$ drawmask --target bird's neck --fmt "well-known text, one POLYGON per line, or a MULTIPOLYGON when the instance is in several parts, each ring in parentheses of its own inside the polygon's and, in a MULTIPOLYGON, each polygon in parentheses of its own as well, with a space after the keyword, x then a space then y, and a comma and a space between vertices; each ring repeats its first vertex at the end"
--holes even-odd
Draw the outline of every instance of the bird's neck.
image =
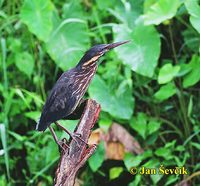
POLYGON ((96 64, 98 60, 103 54, 98 54, 100 55, 93 56, 91 59, 90 55, 88 58, 88 55, 84 55, 79 62, 76 67, 87 68, 91 68, 96 65, 96 64))
POLYGON ((97 63, 93 63, 89 64, 85 66, 79 66, 78 68, 79 74, 83 74, 83 75, 87 74, 90 75, 94 75, 96 71, 98 66, 97 63))
POLYGON ((75 81, 79 82, 79 88, 80 86, 82 90, 80 95, 79 96, 81 99, 85 93, 86 92, 89 85, 96 72, 98 65, 95 63, 93 66, 92 64, 87 66, 87 67, 82 68, 80 67, 76 68, 76 72, 75 81))

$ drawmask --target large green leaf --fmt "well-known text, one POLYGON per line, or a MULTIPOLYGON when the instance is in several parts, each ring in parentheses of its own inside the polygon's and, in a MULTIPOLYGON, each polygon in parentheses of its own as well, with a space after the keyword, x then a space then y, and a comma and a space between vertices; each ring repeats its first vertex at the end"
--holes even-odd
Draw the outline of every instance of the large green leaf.
POLYGON ((183 87, 186 88, 196 84, 196 83, 200 81, 200 57, 195 55, 194 55, 191 60, 189 64, 188 63, 188 68, 190 67, 192 69, 184 78, 183 83, 183 87))
POLYGON ((47 51, 51 57, 55 62, 62 70, 66 70, 76 65, 85 51, 88 49, 89 45, 89 37, 88 32, 87 23, 84 19, 84 14, 82 8, 78 2, 72 2, 70 3, 65 5, 63 9, 63 20, 59 20, 59 18, 55 19, 54 17, 54 30, 50 37, 50 38, 46 45, 47 49, 47 51))
POLYGON ((97 7, 101 10, 106 10, 114 5, 112 4, 114 3, 118 3, 119 1, 118 2, 115 0, 104 1, 100 0, 96 0, 97 7))
MULTIPOLYGON (((157 1, 149 7, 145 9, 146 11, 144 15, 144 21, 146 25, 154 24, 157 25, 168 19, 170 19, 175 15, 180 4, 180 1, 178 0, 159 0, 157 1)), ((148 3, 149 0, 147 0, 148 3)))
POLYGON ((170 82, 178 73, 180 69, 180 66, 173 66, 171 65, 173 64, 170 63, 166 64, 161 68, 159 72, 158 79, 159 84, 164 84, 170 82))
POLYGON ((134 107, 134 98, 132 97, 132 93, 131 88, 127 85, 126 84, 123 88, 123 91, 116 91, 111 90, 109 86, 108 87, 104 80, 102 80, 100 76, 96 75, 96 76, 92 82, 89 89, 89 94, 92 99, 94 99, 101 104, 102 110, 107 112, 111 114, 113 116, 117 118, 124 119, 130 119, 133 113, 134 107))
POLYGON ((161 87, 154 95, 154 96, 157 100, 161 102, 173 96, 176 92, 176 88, 174 84, 174 83, 171 82, 163 86, 161 86, 161 87))
POLYGON ((70 68, 75 66, 78 62, 83 54, 83 53, 88 47, 89 39, 88 35, 86 31, 87 27, 86 28, 86 23, 82 20, 75 18, 70 18, 61 22, 58 27, 51 36, 49 40, 46 45, 47 49, 47 51, 52 58, 55 62, 62 70, 66 70, 70 68))
POLYGON ((27 52, 23 52, 21 53, 16 53, 15 58, 15 63, 18 69, 29 77, 30 77, 33 72, 34 66, 34 60, 32 56, 32 55, 27 52))
MULTIPOLYGON (((133 0, 125 1, 121 1, 117 0, 116 2, 113 2, 111 7, 113 7, 108 9, 110 13, 116 17, 120 22, 126 24, 131 28, 135 27, 134 26, 134 23, 136 19, 140 16, 143 11, 143 0, 136 0, 138 1, 133 0), (114 3, 115 5, 114 7, 113 5, 114 3)), ((106 1, 102 1, 103 3, 106 1)))
POLYGON ((160 53, 160 40, 159 35, 155 28, 152 26, 144 26, 141 22, 137 24, 133 30, 129 28, 125 25, 117 25, 113 26, 114 37, 115 41, 118 41, 131 40, 131 42, 123 46, 116 48, 116 51, 119 57, 123 62, 124 63, 129 65, 133 71, 135 71, 140 74, 145 76, 152 77, 154 73, 154 70, 157 65, 158 60, 160 53))
POLYGON ((74 18, 81 18, 83 19, 86 15, 81 4, 79 0, 75 1, 69 1, 69 2, 64 4, 62 11, 62 17, 63 19, 74 18))
POLYGON ((185 4, 186 8, 188 11, 190 15, 190 21, 193 27, 200 33, 200 6, 198 0, 185 0, 185 4))
POLYGON ((20 17, 21 17, 22 22, 23 22, 28 26, 29 30, 37 36, 40 40, 47 41, 52 30, 52 16, 54 8, 54 7, 50 0, 25 0, 25 1, 21 9, 20 17))

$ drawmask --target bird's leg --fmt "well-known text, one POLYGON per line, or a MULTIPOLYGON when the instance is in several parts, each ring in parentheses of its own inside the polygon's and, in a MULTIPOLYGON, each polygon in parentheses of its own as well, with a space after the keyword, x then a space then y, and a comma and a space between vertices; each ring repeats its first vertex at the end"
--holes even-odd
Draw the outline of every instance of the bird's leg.
POLYGON ((62 129, 75 141, 77 142, 75 143, 78 143, 76 139, 75 138, 75 137, 79 139, 81 141, 87 145, 88 145, 81 137, 81 135, 76 133, 73 133, 68 130, 57 122, 55 122, 56 125, 62 129))
POLYGON ((49 127, 50 131, 55 141, 61 149, 65 152, 67 147, 68 149, 69 147, 64 141, 60 140, 58 140, 58 137, 57 137, 55 132, 53 128, 50 126, 49 127), (62 146, 65 145, 65 148, 62 146))

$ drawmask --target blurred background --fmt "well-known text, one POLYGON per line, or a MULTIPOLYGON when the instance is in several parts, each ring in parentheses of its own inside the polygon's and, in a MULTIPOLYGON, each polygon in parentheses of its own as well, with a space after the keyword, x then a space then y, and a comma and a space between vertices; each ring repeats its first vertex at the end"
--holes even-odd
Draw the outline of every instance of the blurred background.
MULTIPOLYGON (((107 1, 97 0, 78 0, 74 1, 46 0, 0 0, 0 125, 0 185, 33 185, 44 186, 52 185, 59 157, 58 148, 48 130, 43 133, 35 132, 35 126, 48 93, 62 72, 74 67, 85 52, 93 45, 128 40, 132 41, 108 53, 101 59, 97 74, 93 80, 85 97, 94 99, 101 104, 102 110, 99 120, 95 126, 89 143, 98 143, 98 149, 78 174, 77 185, 89 186, 108 185, 128 186, 145 185, 200 185, 200 179, 200 111, 200 60, 199 56, 200 48, 200 6, 198 0, 111 0, 107 1), (139 175, 132 175, 130 171, 131 167, 141 168, 143 166, 151 168, 158 168, 162 165, 166 168, 171 168, 184 166, 188 171, 188 175, 139 175)), ((78 121, 61 121, 67 128, 73 131, 78 121)), ((60 139, 67 136, 54 126, 60 139)))

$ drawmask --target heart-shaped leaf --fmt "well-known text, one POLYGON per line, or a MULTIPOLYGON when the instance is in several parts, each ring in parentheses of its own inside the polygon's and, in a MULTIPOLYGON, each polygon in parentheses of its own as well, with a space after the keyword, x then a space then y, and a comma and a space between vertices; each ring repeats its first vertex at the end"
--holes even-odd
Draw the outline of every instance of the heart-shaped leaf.
POLYGON ((158 121, 154 119, 151 119, 149 122, 147 127, 147 131, 148 135, 149 135, 159 130, 161 123, 158 121))
POLYGON ((74 18, 72 19, 67 19, 60 23, 58 27, 52 35, 46 45, 47 49, 47 51, 52 58, 59 67, 64 71, 70 68, 75 66, 78 62, 83 54, 83 50, 84 51, 88 48, 89 38, 87 33, 86 30, 87 29, 86 24, 84 21, 79 19, 74 18))
MULTIPOLYGON (((149 7, 145 7, 146 13, 145 11, 144 17, 144 21, 146 25, 154 24, 157 25, 168 19, 171 19, 176 14, 177 10, 180 5, 180 1, 178 0, 172 0, 174 1, 168 0, 159 0, 157 1, 149 7)), ((148 1, 149 2, 148 0, 146 3, 146 5, 148 1)))
POLYGON ((132 116, 134 108, 134 98, 132 97, 132 93, 131 89, 128 85, 124 86, 123 91, 114 91, 110 89, 107 85, 104 80, 102 80, 100 76, 96 75, 90 86, 89 90, 89 94, 91 98, 96 100, 96 101, 100 103, 103 111, 107 112, 113 116, 117 118, 124 119, 130 119, 131 115, 132 116))
POLYGON ((54 17, 54 25, 53 32, 51 35, 49 40, 46 45, 47 49, 47 51, 51 57, 60 68, 65 71, 66 70, 73 67, 77 64, 84 52, 88 49, 89 45, 89 38, 87 24, 85 20, 84 19, 84 13, 82 9, 82 8, 78 2, 72 2, 70 3, 65 5, 63 9, 63 13, 62 17, 64 18, 63 20, 59 20, 59 18, 55 19, 54 17))
POLYGON ((144 139, 146 138, 147 130, 147 116, 143 113, 138 113, 137 117, 135 117, 131 120, 131 124, 130 122, 132 128, 140 134, 143 138, 144 139))
POLYGON ((166 64, 160 69, 158 77, 158 83, 160 84, 164 84, 170 82, 178 73, 180 69, 180 66, 175 66, 173 67, 171 63, 167 63, 169 64, 166 64))
POLYGON ((154 70, 157 65, 158 60, 160 53, 160 40, 159 35, 155 28, 152 26, 144 26, 143 23, 138 23, 133 30, 129 28, 125 25, 117 25, 113 26, 114 37, 115 41, 118 41, 131 40, 131 42, 123 46, 119 47, 115 49, 119 57, 122 61, 124 64, 128 64, 131 68, 134 71, 140 74, 148 77, 152 77, 154 73, 154 70))
POLYGON ((21 9, 20 15, 22 22, 24 22, 28 27, 30 31, 36 35, 39 39, 43 41, 47 41, 52 30, 53 25, 52 24, 52 16, 54 8, 54 7, 50 0, 25 0, 23 5, 21 9))
POLYGON ((174 84, 174 83, 171 82, 163 86, 161 86, 161 87, 154 95, 154 96, 157 100, 161 102, 173 96, 176 92, 176 88, 174 84))

